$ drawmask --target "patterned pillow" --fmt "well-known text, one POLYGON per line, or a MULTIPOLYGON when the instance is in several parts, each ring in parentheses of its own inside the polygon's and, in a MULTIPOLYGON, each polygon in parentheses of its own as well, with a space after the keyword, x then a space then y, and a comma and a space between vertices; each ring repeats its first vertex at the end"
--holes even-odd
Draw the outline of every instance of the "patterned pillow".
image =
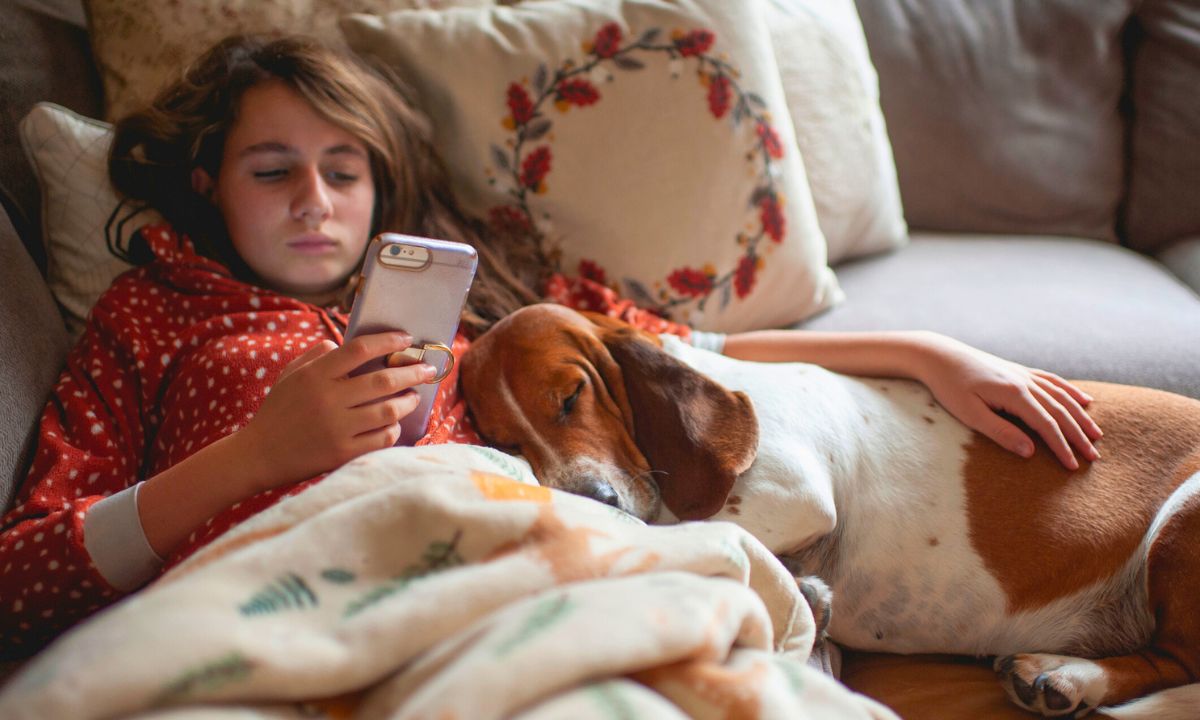
POLYGON ((815 203, 820 226, 826 238, 830 264, 903 246, 908 238, 894 161, 879 100, 878 78, 870 57, 854 0, 770 0, 766 5, 768 24, 786 98, 815 203))
MULTIPOLYGON (((84 117, 53 103, 38 103, 20 123, 21 143, 40 183, 42 198, 43 235, 47 253, 48 285, 65 312, 68 327, 75 335, 80 331, 90 309, 116 276, 131 266, 108 250, 104 228, 119 202, 107 175, 107 155, 112 136, 111 125, 84 117)), ((121 240, 123 245, 138 226, 161 219, 156 213, 145 212, 125 223, 121 240)))
POLYGON ((704 330, 735 331, 794 323, 835 303, 841 295, 825 257, 825 248, 791 124, 760 3, 719 0, 565 0, 492 8, 350 16, 341 25, 352 49, 387 62, 416 87, 436 129, 436 141, 466 207, 490 218, 497 231, 534 239, 545 256, 565 270, 610 283, 640 303, 704 330))
POLYGON ((431 8, 462 5, 478 6, 491 4, 492 0, 194 0, 167 2, 160 0, 86 0, 92 46, 103 82, 109 120, 119 118, 143 105, 164 85, 180 73, 186 64, 223 37, 238 32, 306 33, 333 44, 341 42, 335 23, 340 15, 351 12, 382 12, 405 8, 431 8))

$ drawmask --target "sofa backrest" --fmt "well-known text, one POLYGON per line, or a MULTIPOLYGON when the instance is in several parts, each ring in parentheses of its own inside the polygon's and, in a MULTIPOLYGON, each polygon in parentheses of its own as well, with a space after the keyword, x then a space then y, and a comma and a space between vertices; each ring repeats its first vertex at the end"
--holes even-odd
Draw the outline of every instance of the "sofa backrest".
POLYGON ((45 268, 45 257, 40 231, 39 191, 36 179, 20 145, 17 124, 37 101, 52 101, 90 117, 99 117, 102 110, 102 92, 98 74, 93 64, 81 0, 3 0, 0 4, 0 157, 0 202, 39 267, 45 268))
POLYGON ((0 284, 0 509, 8 508, 25 472, 32 437, 48 394, 60 371, 69 345, 69 339, 58 309, 36 267, 8 219, 0 213, 0 266, 3 270, 4 282, 0 284))

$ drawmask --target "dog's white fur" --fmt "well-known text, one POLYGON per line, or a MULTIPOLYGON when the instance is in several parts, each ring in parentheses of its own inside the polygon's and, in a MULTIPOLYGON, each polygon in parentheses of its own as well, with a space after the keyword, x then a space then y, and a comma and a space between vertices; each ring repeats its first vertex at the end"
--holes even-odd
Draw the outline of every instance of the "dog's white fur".
MULTIPOLYGON (((837 602, 828 634, 835 640, 860 649, 907 653, 950 652, 973 655, 1003 655, 1040 649, 1070 655, 1108 656, 1125 654, 1146 644, 1154 627, 1146 593, 1145 569, 1149 546, 1168 517, 1200 492, 1200 473, 1181 485, 1159 512, 1141 546, 1120 573, 1028 613, 1007 611, 1004 592, 971 545, 962 471, 972 433, 940 407, 923 385, 909 381, 856 378, 832 373, 818 366, 795 363, 749 363, 695 348, 671 336, 663 336, 663 350, 729 389, 749 394, 759 421, 759 451, 751 468, 739 477, 729 496, 741 501, 726 505, 713 519, 739 523, 780 555, 792 554, 797 573, 818 575, 832 587, 837 602)), ((1091 704, 1104 694, 1086 660, 1034 654, 1018 657, 1049 670, 1056 662, 1076 663, 1069 674, 1078 678, 1076 699, 1091 704)), ((1137 702, 1167 717, 1196 717, 1200 711, 1170 715, 1170 698, 1200 695, 1200 686, 1186 686, 1170 694, 1156 694, 1137 702)), ((675 520, 662 505, 635 509, 656 523, 675 520)))

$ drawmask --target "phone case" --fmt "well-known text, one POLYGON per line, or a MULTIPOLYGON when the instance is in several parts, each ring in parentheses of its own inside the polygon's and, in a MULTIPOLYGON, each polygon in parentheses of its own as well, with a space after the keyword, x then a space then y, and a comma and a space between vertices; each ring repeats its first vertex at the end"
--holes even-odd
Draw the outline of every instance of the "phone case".
MULTIPOLYGON (((404 353, 411 361, 423 361, 439 369, 434 379, 415 388, 420 399, 417 409, 400 421, 401 435, 396 445, 411 445, 424 435, 439 383, 452 370, 454 358, 450 350, 477 264, 477 252, 467 244, 383 232, 372 241, 367 249, 360 281, 346 334, 347 341, 360 334, 402 329, 413 337, 413 346, 404 353)), ((381 357, 355 370, 354 375, 381 369, 386 365, 381 357)))

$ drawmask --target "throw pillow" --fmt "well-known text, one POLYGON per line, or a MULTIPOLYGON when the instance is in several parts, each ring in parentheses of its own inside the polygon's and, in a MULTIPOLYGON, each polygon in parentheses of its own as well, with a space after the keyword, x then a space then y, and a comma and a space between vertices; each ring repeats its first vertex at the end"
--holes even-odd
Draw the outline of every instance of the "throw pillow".
POLYGON ((642 305, 705 330, 734 331, 794 323, 829 306, 839 298, 791 124, 760 3, 715 0, 564 0, 482 9, 395 12, 384 16, 357 15, 346 18, 341 27, 352 49, 388 63, 416 88, 435 127, 435 140, 467 209, 490 218, 496 231, 532 240, 535 250, 558 268, 611 284, 642 305))
MULTIPOLYGON (((47 253, 47 279, 51 290, 64 310, 68 327, 75 335, 81 330, 90 309, 116 276, 131 266, 108 250, 105 228, 119 202, 107 175, 107 156, 112 136, 111 125, 84 117, 53 103, 38 103, 20 123, 21 142, 41 186, 42 200, 43 236, 47 253)), ((124 223, 121 240, 122 246, 139 226, 161 219, 156 213, 146 212, 124 223)))
POLYGON ((1012 234, 1059 235, 1114 240, 1124 180, 1125 134, 1119 106, 1124 80, 1122 34, 1135 0, 985 0, 909 0, 897 2, 859 0, 857 5, 874 65, 879 73, 881 99, 897 167, 906 219, 912 229, 1012 234))
POLYGON ((820 225, 826 239, 830 264, 903 246, 908 238, 892 151, 879 101, 878 77, 871 62, 863 30, 853 0, 770 0, 766 5, 768 24, 786 98, 812 192, 820 225))
POLYGON ((490 0, 189 0, 185 2, 164 2, 160 0, 86 0, 93 49, 103 82, 109 120, 119 118, 148 102, 159 89, 179 75, 187 64, 218 40, 235 33, 264 32, 310 34, 332 45, 341 42, 335 22, 340 15, 351 12, 381 12, 402 8, 492 4, 490 0))

